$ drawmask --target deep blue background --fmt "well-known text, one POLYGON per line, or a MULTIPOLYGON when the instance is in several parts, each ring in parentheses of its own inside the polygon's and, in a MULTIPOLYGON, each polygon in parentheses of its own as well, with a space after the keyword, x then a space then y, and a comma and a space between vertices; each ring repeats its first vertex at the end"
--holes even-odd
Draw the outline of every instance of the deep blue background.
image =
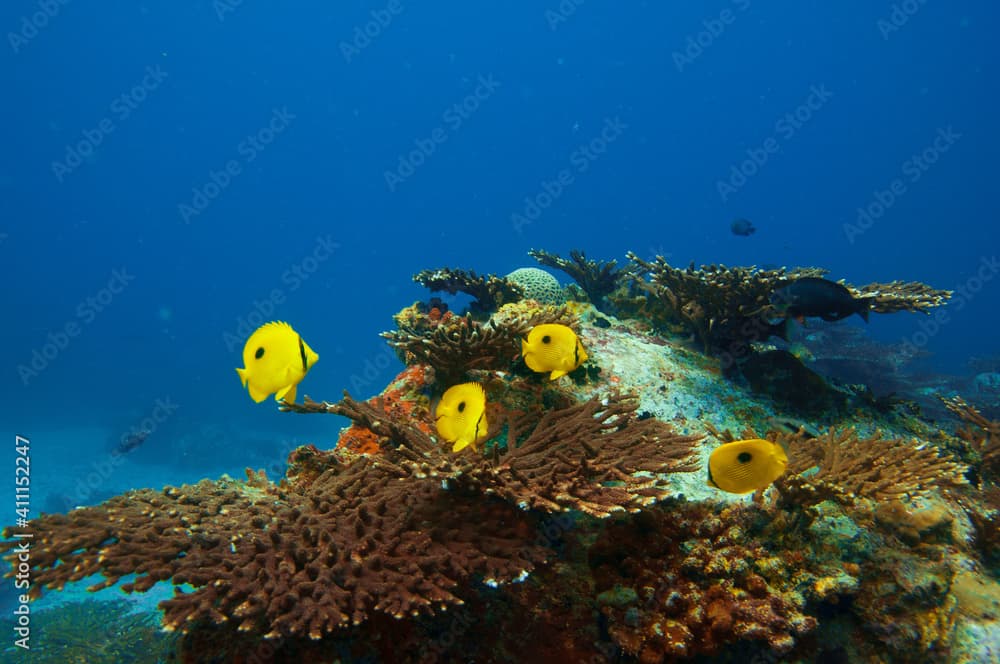
MULTIPOLYGON (((348 62, 342 49, 386 2, 246 2, 221 16, 212 2, 67 3, 25 44, 9 44, 39 5, 17 0, 0 7, 3 134, 0 191, 0 259, 5 267, 1 417, 7 430, 30 431, 57 425, 128 426, 166 395, 183 407, 173 429, 206 420, 312 437, 329 445, 340 421, 280 415, 271 404, 253 405, 236 380, 241 350, 223 341, 274 287, 288 297, 270 317, 290 320, 322 358, 298 392, 333 400, 384 353, 378 332, 392 327, 391 314, 426 294, 409 280, 419 269, 448 265, 500 273, 535 263, 525 255, 533 246, 561 253, 580 247, 596 258, 667 254, 672 263, 820 265, 855 284, 899 278, 952 288, 964 283, 997 248, 997 22, 1000 12, 993 2, 928 2, 886 39, 878 27, 893 11, 888 2, 584 2, 553 29, 544 2, 399 3, 403 10, 348 62), (902 172, 902 164, 949 126, 962 136, 869 230, 849 243, 843 228, 902 172), (118 267, 136 277, 27 387, 16 369, 75 315, 78 304, 101 289, 118 267), (510 218, 615 116, 628 127, 535 222, 516 233, 510 218), (716 184, 776 131, 776 123, 806 100, 815 85, 833 94, 792 137, 777 135, 781 150, 724 203, 716 184), (177 210, 233 158, 244 169, 206 209, 186 224, 177 210), (90 158, 59 182, 51 166, 106 117, 116 125, 90 158), (438 127, 448 138, 393 192, 383 176, 438 127), (281 275, 314 251, 317 237, 330 235, 341 248, 293 293, 281 275), (238 145, 267 124, 276 108, 296 117, 250 164, 238 145), (126 119, 114 112, 114 100, 141 82, 148 66, 168 75, 126 119), (443 115, 475 90, 480 77, 493 77, 500 84, 457 129, 443 115), (731 21, 679 70, 674 61, 726 9, 731 21), (748 239, 728 232, 733 217, 749 217, 760 230, 748 239)), ((996 354, 998 281, 991 282, 928 343, 942 370, 963 371, 968 356, 996 354)), ((868 332, 897 342, 915 333, 920 316, 874 316, 868 332)), ((388 367, 363 384, 374 394, 394 373, 388 367)), ((167 441, 150 441, 146 455, 171 455, 167 441)))

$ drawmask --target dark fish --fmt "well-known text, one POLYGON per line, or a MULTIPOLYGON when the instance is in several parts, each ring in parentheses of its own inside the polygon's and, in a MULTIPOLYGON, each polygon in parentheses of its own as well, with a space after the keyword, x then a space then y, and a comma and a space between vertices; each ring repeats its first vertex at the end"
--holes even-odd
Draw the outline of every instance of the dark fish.
POLYGON ((731 232, 736 235, 745 237, 753 234, 756 230, 752 223, 748 219, 739 218, 731 222, 731 232))
POLYGON ((803 277, 773 291, 770 300, 771 304, 784 316, 801 320, 806 317, 818 317, 826 321, 835 321, 843 319, 853 314, 858 314, 867 322, 869 318, 869 300, 855 298, 847 288, 841 284, 821 278, 811 277, 803 277))
POLYGON ((141 446, 152 432, 146 430, 142 430, 123 435, 116 449, 119 454, 125 454, 141 446))

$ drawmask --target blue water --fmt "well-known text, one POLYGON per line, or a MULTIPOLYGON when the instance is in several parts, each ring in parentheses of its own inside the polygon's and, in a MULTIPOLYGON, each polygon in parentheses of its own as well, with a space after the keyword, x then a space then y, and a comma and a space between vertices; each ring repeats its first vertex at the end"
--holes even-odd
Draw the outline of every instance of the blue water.
MULTIPOLYGON (((262 319, 288 319, 322 357, 298 392, 335 400, 345 387, 364 397, 379 391, 396 371, 376 333, 392 327, 391 314, 428 293, 410 281, 419 269, 449 265, 502 274, 530 264, 529 247, 559 252, 579 247, 595 258, 666 255, 672 263, 818 265, 853 283, 917 279, 945 289, 963 286, 982 268, 986 278, 927 340, 933 371, 961 373, 969 356, 996 354, 997 302, 997 244, 996 26, 1000 10, 986 2, 868 2, 561 3, 260 2, 44 3, 13 0, 0 7, 3 147, 0 169, 0 257, 8 275, 3 293, 3 430, 33 435, 40 458, 36 496, 80 481, 56 462, 67 457, 81 463, 103 451, 94 438, 48 437, 44 432, 83 426, 125 433, 153 414, 159 401, 177 406, 129 461, 137 474, 117 473, 101 490, 240 469, 304 441, 331 446, 342 420, 279 414, 272 403, 253 404, 235 375, 246 330, 262 319), (750 218, 759 230, 748 238, 729 233, 734 217, 750 218), (177 439, 208 427, 199 447, 178 452, 177 439), (860 222, 859 207, 878 213, 860 222)), ((924 316, 874 316, 867 332, 886 342, 913 338, 924 316)))

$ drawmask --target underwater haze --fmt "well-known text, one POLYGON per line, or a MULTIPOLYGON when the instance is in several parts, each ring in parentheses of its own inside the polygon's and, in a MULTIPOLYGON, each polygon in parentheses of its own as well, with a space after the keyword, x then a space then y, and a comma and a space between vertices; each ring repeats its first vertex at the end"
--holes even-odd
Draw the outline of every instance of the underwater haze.
MULTIPOLYGON (((914 394, 929 385, 951 394, 999 372, 1000 241, 997 184, 1000 5, 986 1, 824 2, 600 2, 593 0, 415 3, 404 0, 280 3, 237 0, 88 3, 77 0, 11 0, 0 6, 3 153, 0 162, 0 256, 8 274, 3 292, 3 431, 32 439, 32 516, 95 503, 132 488, 173 484, 261 467, 279 478, 289 451, 308 442, 329 447, 346 420, 281 414, 270 400, 254 404, 236 373, 247 337, 264 321, 287 320, 320 357, 297 393, 335 401, 346 388, 358 399, 378 394, 404 366, 378 333, 394 328, 393 313, 431 294, 412 278, 420 270, 447 266, 500 275, 537 264, 528 249, 627 263, 626 251, 648 261, 661 254, 671 265, 819 266, 852 284, 912 280, 955 292, 942 317, 912 312, 843 321, 879 343, 912 345, 914 394), (755 231, 737 234, 733 220, 749 220, 755 231)), ((457 313, 469 298, 436 293, 457 313)), ((13 482, 5 482, 0 498, 13 505, 13 482)), ((797 339, 826 324, 810 320, 797 339)))

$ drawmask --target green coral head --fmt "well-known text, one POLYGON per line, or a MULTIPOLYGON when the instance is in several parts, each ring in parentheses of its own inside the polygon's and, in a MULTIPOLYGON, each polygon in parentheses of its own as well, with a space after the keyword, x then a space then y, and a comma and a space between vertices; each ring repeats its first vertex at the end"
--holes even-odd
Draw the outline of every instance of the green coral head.
POLYGON ((544 270, 533 267, 523 267, 515 270, 505 276, 507 280, 522 288, 526 298, 535 300, 544 304, 565 304, 566 298, 562 287, 554 276, 544 270))

